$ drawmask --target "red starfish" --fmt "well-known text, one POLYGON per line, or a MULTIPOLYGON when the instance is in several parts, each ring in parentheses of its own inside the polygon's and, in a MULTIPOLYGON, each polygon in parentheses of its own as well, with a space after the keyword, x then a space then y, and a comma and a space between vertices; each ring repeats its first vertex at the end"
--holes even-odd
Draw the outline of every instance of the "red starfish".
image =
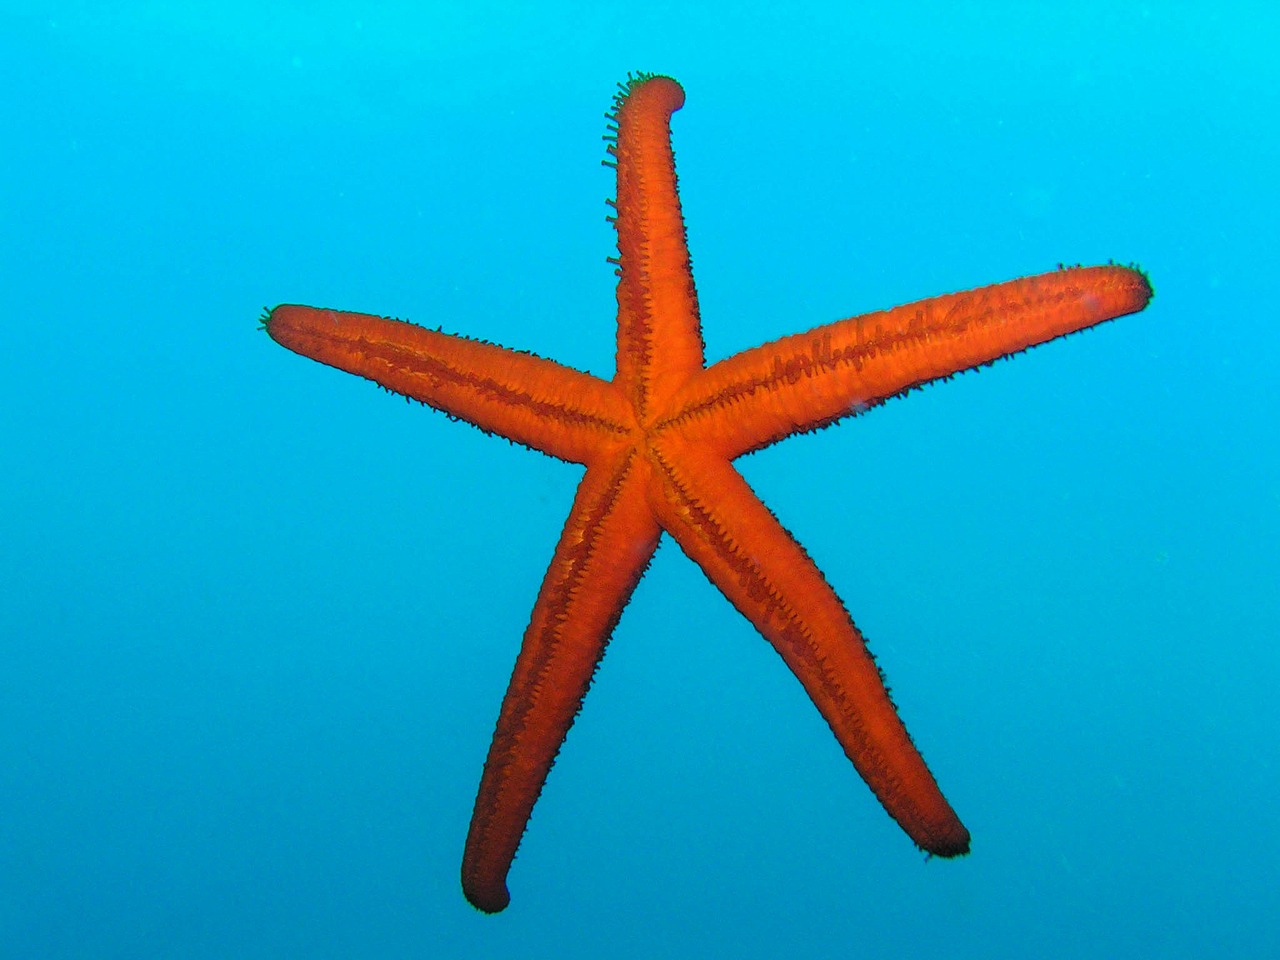
POLYGON ((1066 269, 837 321, 738 354, 707 368, 670 143, 669 116, 685 102, 682 88, 672 78, 642 74, 623 85, 615 100, 610 150, 617 167, 617 373, 609 382, 536 356, 376 316, 289 305, 270 310, 264 325, 272 338, 295 352, 361 376, 501 436, 587 468, 532 613, 484 768, 462 864, 462 887, 471 904, 489 913, 508 906, 506 877, 541 787, 581 705, 614 627, 665 531, 771 644, 803 685, 854 765, 886 809, 921 849, 946 858, 967 853, 970 839, 901 723, 865 641, 817 567, 733 468, 733 459, 799 433, 813 431, 927 383, 1145 307, 1152 293, 1143 273, 1117 266, 1066 269))

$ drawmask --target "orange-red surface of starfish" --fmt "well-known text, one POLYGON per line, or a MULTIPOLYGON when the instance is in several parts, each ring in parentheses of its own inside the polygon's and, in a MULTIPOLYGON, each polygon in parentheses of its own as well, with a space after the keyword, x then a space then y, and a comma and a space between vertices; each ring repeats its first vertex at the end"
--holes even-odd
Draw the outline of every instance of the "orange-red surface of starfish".
POLYGON ((735 458, 795 434, 815 430, 918 386, 1145 307, 1152 293, 1142 273, 1118 266, 1065 269, 820 325, 707 366, 670 142, 669 117, 685 102, 682 88, 670 77, 641 75, 623 86, 615 101, 609 151, 617 167, 617 373, 609 382, 536 356, 376 316, 289 305, 271 310, 264 323, 271 337, 293 351, 369 379, 488 431, 587 468, 533 610, 484 768, 461 868, 464 893, 483 912, 501 911, 509 902, 506 878, 528 818, 625 606, 665 531, 778 652, 826 719, 850 760, 886 809, 920 848, 944 858, 968 852, 969 834, 941 792, 895 711, 874 660, 842 603, 808 555, 759 499, 731 464, 735 458))

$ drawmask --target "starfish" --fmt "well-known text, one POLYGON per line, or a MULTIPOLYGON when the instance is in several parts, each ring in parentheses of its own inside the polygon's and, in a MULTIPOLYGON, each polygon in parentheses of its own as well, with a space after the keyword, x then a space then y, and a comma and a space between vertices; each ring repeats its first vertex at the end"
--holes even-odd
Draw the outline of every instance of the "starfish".
POLYGON ((581 705, 613 630, 665 531, 777 651, 811 698, 856 769, 888 812, 920 849, 943 858, 967 854, 971 837, 944 796, 900 719, 865 640, 817 566, 735 470, 733 460, 793 435, 818 430, 910 390, 1145 307, 1152 291, 1141 271, 1116 265, 1068 268, 828 323, 707 365, 670 140, 670 116, 685 103, 682 86, 669 77, 642 73, 619 85, 610 119, 609 165, 616 166, 617 298, 616 374, 607 381, 535 355, 378 316, 293 305, 279 305, 263 318, 269 336, 292 351, 365 378, 502 437, 586 468, 534 606, 484 767, 462 863, 463 893, 478 910, 495 913, 509 905, 507 876, 536 800, 581 705))

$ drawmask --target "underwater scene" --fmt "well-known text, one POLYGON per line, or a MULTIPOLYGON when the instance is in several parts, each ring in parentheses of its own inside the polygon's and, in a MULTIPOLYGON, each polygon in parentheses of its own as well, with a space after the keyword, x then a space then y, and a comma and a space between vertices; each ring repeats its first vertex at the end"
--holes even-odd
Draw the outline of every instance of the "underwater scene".
POLYGON ((770 958, 1261 958, 1280 944, 1280 637, 1280 319, 1275 308, 1280 9, 1262 3, 470 3, 31 3, 1 9, 0 296, 8 315, 0 388, 0 958, 770 958))

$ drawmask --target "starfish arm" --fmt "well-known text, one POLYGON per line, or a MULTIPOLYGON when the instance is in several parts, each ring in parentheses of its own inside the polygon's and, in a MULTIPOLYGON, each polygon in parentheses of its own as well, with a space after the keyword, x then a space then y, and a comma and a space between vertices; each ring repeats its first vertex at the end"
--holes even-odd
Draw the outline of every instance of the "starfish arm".
POLYGON ((664 527, 712 581, 780 654, 827 721, 849 759, 889 813, 920 848, 942 857, 968 853, 969 835, 940 790, 896 712, 876 664, 844 606, 803 549, 768 510, 729 462, 708 457, 689 445, 670 442, 656 452, 655 483, 649 494, 664 527))
POLYGON ((1152 295, 1149 283, 1140 271, 1116 266, 1067 269, 926 300, 824 325, 738 354, 714 365, 690 381, 674 400, 670 419, 686 439, 705 443, 730 458, 767 446, 792 434, 815 430, 916 387, 996 360, 1065 335, 1144 308, 1152 295))
POLYGON ((704 365, 704 352, 695 287, 691 270, 670 137, 670 116, 684 104, 684 90, 671 77, 646 76, 628 83, 615 100, 616 144, 608 147, 617 164, 616 228, 618 239, 618 316, 617 379, 624 386, 641 422, 663 405, 675 386, 704 365))
POLYGON ((505 880, 528 820, 559 749, 580 708, 611 633, 656 547, 661 530, 650 511, 645 494, 647 475, 633 449, 620 453, 613 463, 590 466, 579 487, 572 509, 539 594, 503 704, 480 784, 462 864, 462 886, 469 901, 480 910, 492 913, 504 909, 510 900, 505 880))
POLYGON ((269 335, 288 349, 326 364, 370 379, 387 388, 491 432, 564 460, 585 464, 605 440, 626 434, 631 417, 622 394, 608 382, 541 357, 391 319, 370 315, 283 304, 270 312, 263 323, 269 335))

